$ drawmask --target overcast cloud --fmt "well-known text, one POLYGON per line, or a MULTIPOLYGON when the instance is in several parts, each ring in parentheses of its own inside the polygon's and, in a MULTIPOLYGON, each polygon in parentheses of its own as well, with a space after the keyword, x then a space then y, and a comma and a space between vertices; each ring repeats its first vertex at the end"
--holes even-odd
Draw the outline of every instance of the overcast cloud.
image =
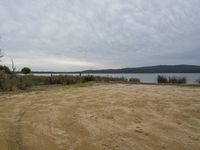
POLYGON ((90 69, 110 68, 132 67, 165 64, 193 64, 200 65, 200 0, 105 0, 0 0, 0 34, 1 38, 0 45, 6 54, 3 63, 10 64, 9 56, 13 56, 18 69, 24 66, 28 66, 35 70, 44 70, 67 71, 90 69))

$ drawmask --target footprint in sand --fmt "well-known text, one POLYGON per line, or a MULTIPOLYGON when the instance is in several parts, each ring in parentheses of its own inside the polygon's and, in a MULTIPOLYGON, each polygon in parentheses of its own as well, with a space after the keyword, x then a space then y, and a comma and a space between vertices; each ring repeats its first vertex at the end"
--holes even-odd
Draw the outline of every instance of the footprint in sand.
POLYGON ((149 136, 149 133, 145 133, 145 136, 149 136))
POLYGON ((199 138, 197 137, 188 136, 191 140, 195 141, 199 141, 199 138))
POLYGON ((108 145, 104 143, 101 145, 104 147, 108 147, 108 145))
POLYGON ((149 133, 143 131, 143 130, 140 126, 136 126, 135 132, 140 133, 144 133, 145 136, 149 136, 149 133))
POLYGON ((126 140, 122 139, 121 139, 122 142, 126 140))
POLYGON ((179 121, 176 121, 177 126, 178 125, 179 125, 183 124, 179 121))
POLYGON ((139 133, 143 133, 143 129, 141 129, 138 125, 135 130, 135 132, 139 133))

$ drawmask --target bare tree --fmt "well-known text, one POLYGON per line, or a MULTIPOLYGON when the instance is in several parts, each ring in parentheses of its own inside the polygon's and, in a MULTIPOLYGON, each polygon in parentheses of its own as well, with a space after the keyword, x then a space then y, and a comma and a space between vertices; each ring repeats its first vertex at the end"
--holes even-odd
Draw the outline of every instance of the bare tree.
POLYGON ((1 48, 0 49, 0 58, 2 58, 4 56, 1 48))
MULTIPOLYGON (((4 56, 2 50, 0 46, 0 59, 4 56)), ((1 36, 0 39, 1 41, 1 36)))
POLYGON ((9 58, 11 58, 12 66, 12 70, 14 74, 16 70, 16 69, 14 61, 12 57, 9 58))

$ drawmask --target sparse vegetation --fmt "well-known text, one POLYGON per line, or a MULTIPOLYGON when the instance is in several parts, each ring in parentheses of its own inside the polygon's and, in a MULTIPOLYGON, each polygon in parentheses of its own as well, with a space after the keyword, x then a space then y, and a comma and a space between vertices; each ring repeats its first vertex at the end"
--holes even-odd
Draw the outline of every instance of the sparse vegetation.
POLYGON ((19 89, 23 90, 28 88, 32 86, 39 85, 43 85, 44 83, 44 79, 43 77, 29 76, 17 76, 14 74, 7 74, 4 72, 0 71, 0 91, 13 91, 19 89))
POLYGON ((68 85, 80 83, 84 83, 93 81, 96 82, 103 82, 118 81, 127 82, 127 79, 123 78, 124 77, 117 78, 109 77, 91 76, 81 76, 83 77, 77 76, 64 75, 52 76, 36 76, 30 75, 22 76, 14 74, 9 71, 4 71, 8 69, 5 67, 7 69, 2 69, 0 72, 0 91, 12 91, 17 89, 24 90, 33 86, 42 85, 53 85, 55 84, 68 85))
POLYGON ((174 84, 185 84, 186 82, 186 77, 179 77, 175 76, 173 77, 169 77, 168 82, 174 84))
POLYGON ((66 85, 78 83, 80 82, 80 78, 77 76, 66 76, 61 75, 57 76, 45 77, 41 77, 44 78, 44 84, 46 85, 61 84, 66 85))
POLYGON ((199 84, 200 84, 200 77, 199 80, 198 78, 196 82, 199 84))
POLYGON ((130 77, 129 82, 134 83, 140 83, 140 79, 136 78, 131 78, 130 77))
POLYGON ((82 83, 94 81, 97 82, 101 82, 118 81, 127 82, 127 79, 123 78, 124 77, 117 78, 109 77, 93 76, 90 75, 86 76, 78 77, 80 76, 72 76, 66 75, 64 76, 56 76, 46 77, 45 82, 45 84, 62 84, 66 85, 71 84, 80 83, 80 82, 82 83))
POLYGON ((92 76, 94 77, 94 81, 99 82, 128 82, 128 79, 127 79, 123 77, 107 77, 103 76, 105 77, 101 76, 92 76))
POLYGON ((157 81, 159 83, 168 83, 168 81, 167 77, 159 75, 158 74, 157 81))
POLYGON ((7 91, 11 91, 15 89, 16 89, 17 84, 16 83, 16 82, 11 74, 4 73, 6 72, 4 71, 0 71, 0 90, 7 91))
POLYGON ((85 83, 86 82, 95 81, 96 80, 94 76, 89 75, 87 76, 81 77, 81 82, 85 83))
POLYGON ((157 80, 158 83, 163 83, 178 84, 186 84, 187 81, 186 77, 177 77, 179 76, 168 77, 168 78, 164 76, 158 75, 157 80))

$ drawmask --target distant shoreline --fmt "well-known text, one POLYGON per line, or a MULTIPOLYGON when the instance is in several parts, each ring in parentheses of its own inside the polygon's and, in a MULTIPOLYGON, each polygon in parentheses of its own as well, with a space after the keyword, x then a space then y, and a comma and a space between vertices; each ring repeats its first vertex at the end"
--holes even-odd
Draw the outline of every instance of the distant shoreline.
MULTIPOLYGON (((81 74, 79 73, 84 74, 160 74, 158 73, 163 74, 169 74, 167 73, 172 74, 178 74, 176 73, 181 74, 199 74, 200 72, 153 72, 147 73, 143 72, 131 73, 132 72, 128 73, 120 73, 122 72, 116 73, 108 73, 100 72, 96 73, 90 72, 92 73, 82 72, 38 72, 32 71, 33 74, 81 74)), ((19 72, 18 72, 16 73, 21 73, 19 72)))
POLYGON ((87 70, 82 72, 87 73, 200 73, 200 66, 194 65, 158 65, 156 66, 149 66, 133 68, 128 68, 116 69, 112 69, 96 70, 87 70))
POLYGON ((31 73, 40 74, 81 74, 79 73, 86 74, 122 74, 137 74, 141 73, 145 74, 156 73, 200 73, 200 66, 194 65, 160 65, 156 66, 151 66, 143 67, 131 68, 113 69, 108 69, 94 70, 76 71, 67 72, 63 71, 34 71, 31 73))

